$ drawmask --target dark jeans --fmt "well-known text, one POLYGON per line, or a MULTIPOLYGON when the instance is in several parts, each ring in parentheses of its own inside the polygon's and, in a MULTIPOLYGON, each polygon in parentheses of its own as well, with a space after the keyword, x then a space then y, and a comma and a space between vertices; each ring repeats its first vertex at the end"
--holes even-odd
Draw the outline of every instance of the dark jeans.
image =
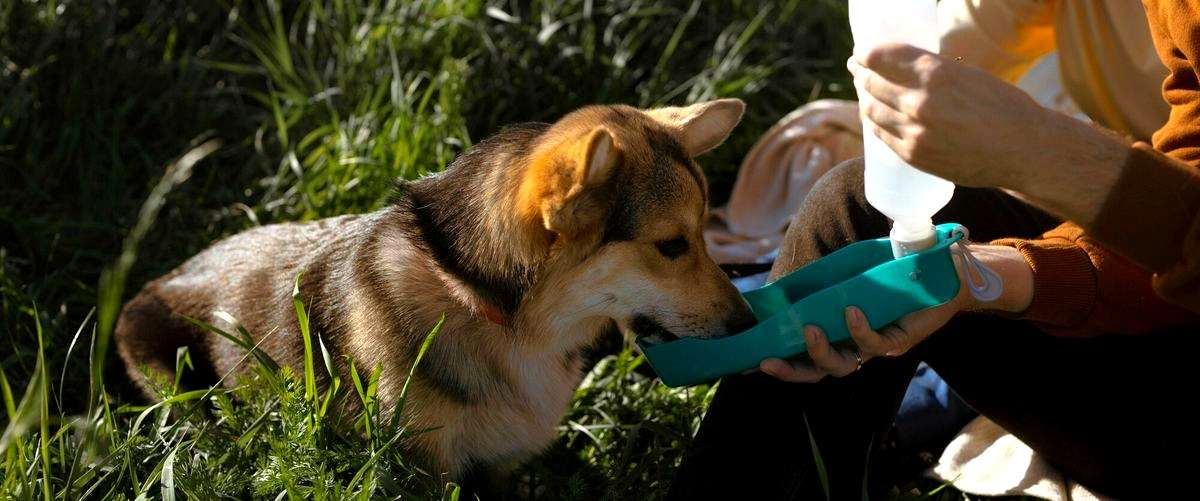
MULTIPOLYGON (((919 361, 926 361, 973 407, 1020 438, 1072 479, 1105 494, 1132 499, 1146 498, 1148 493, 1169 492, 1190 481, 1198 461, 1194 355, 1200 351, 1200 332, 1182 330, 1138 336, 1109 335, 1084 339, 1053 337, 1027 322, 996 316, 964 313, 903 357, 870 360, 860 371, 843 378, 828 378, 817 384, 788 384, 760 374, 725 377, 672 485, 672 499, 824 499, 810 440, 810 430, 830 481, 831 499, 861 499, 866 492, 877 494, 892 481, 884 445, 898 405, 919 361)), ((853 160, 831 171, 813 190, 792 222, 772 275, 781 275, 853 242, 888 235, 888 220, 868 205, 862 191, 862 162, 853 160)), ((1004 237, 1033 237, 1057 224, 1053 217, 997 190, 959 188, 951 202, 934 220, 963 223, 977 242, 1004 237)))

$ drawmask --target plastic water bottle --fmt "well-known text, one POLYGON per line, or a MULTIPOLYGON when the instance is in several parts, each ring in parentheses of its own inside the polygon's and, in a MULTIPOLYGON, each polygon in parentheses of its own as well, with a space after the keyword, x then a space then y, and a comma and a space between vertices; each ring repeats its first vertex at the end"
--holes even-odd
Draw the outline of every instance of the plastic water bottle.
MULTIPOLYGON (((918 252, 935 244, 936 236, 931 217, 949 202, 953 194, 953 183, 918 170, 902 160, 864 124, 865 192, 868 202, 893 221, 891 236, 893 252, 898 257, 918 252)), ((937 0, 849 0, 849 19, 857 55, 865 55, 871 48, 884 43, 905 43, 936 53, 939 49, 939 31, 937 25, 937 0)), ((866 91, 858 89, 860 96, 866 91)))

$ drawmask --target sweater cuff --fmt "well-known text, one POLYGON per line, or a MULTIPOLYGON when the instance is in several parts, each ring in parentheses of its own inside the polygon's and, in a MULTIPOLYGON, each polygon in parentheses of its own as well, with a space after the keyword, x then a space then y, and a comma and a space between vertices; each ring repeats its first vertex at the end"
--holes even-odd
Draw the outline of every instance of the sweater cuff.
POLYGON ((1147 143, 1135 143, 1118 179, 1110 190, 1097 216, 1087 226, 1088 234, 1109 248, 1152 271, 1162 272, 1172 268, 1181 261, 1183 244, 1189 233, 1189 227, 1200 212, 1200 176, 1193 167, 1155 151, 1147 143))
POLYGON ((1034 292, 1030 305, 1018 318, 1056 327, 1072 328, 1081 325, 1092 315, 1097 299, 1097 282, 1094 265, 1086 252, 1070 240, 1059 239, 1026 240, 1020 239, 1000 239, 990 244, 1013 247, 1022 254, 1033 273, 1034 292))

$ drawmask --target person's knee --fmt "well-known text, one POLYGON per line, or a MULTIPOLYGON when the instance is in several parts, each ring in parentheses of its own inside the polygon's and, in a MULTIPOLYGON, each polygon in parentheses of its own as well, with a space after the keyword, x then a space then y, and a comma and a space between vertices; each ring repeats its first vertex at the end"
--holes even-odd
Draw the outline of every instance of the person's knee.
MULTIPOLYGON (((864 157, 855 157, 839 164, 832 168, 817 183, 822 191, 831 190, 843 193, 862 192, 862 182, 865 169, 864 157)), ((814 187, 814 191, 818 191, 818 187, 814 187)))
POLYGON ((780 253, 772 272, 772 278, 791 271, 839 248, 865 238, 875 238, 887 235, 887 220, 867 203, 863 188, 863 177, 864 165, 860 157, 842 163, 830 170, 815 184, 792 219, 780 247, 780 253))

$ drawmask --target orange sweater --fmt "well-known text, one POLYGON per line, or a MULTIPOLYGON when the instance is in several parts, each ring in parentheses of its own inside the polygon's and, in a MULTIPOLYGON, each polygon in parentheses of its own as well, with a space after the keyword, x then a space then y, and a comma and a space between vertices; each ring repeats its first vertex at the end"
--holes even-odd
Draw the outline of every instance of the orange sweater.
POLYGON ((1200 0, 1143 0, 1157 52, 1170 72, 1163 84, 1163 96, 1171 108, 1169 121, 1153 136, 1154 148, 1144 143, 1133 144, 1119 180, 1108 195, 1099 215, 1085 228, 1068 222, 1035 240, 1004 239, 993 243, 1014 246, 1024 255, 1034 272, 1034 298, 1023 317, 1042 324, 1054 333, 1069 335, 1134 334, 1196 322, 1200 309, 1200 67, 1200 0))

